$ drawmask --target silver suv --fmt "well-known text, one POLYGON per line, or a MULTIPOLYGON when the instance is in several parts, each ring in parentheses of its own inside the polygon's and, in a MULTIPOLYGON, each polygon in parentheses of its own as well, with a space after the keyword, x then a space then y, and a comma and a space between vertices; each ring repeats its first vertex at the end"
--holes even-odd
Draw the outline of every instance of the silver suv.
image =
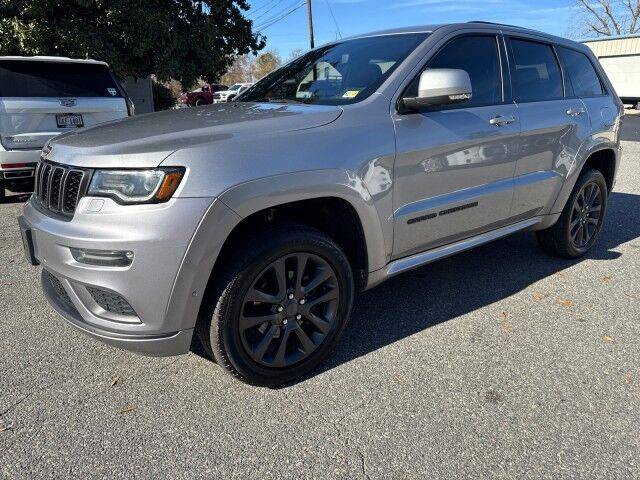
POLYGON ((0 203, 4 198, 6 189, 15 192, 33 192, 34 169, 38 161, 41 150, 48 140, 63 132, 112 120, 123 118, 133 114, 133 105, 106 63, 92 60, 83 60, 64 57, 0 57, 0 203))
POLYGON ((578 43, 515 27, 477 22, 386 31, 344 40, 314 49, 259 81, 236 102, 141 116, 64 134, 46 145, 36 171, 37 187, 19 220, 28 260, 42 266, 42 286, 50 303, 68 322, 92 336, 120 347, 158 356, 186 353, 197 340, 222 368, 247 383, 270 386, 285 383, 305 374, 328 355, 347 326, 355 291, 371 288, 395 275, 521 230, 535 230, 542 248, 553 255, 574 258, 589 252, 601 230, 620 157, 619 128, 623 107, 594 56, 578 43))

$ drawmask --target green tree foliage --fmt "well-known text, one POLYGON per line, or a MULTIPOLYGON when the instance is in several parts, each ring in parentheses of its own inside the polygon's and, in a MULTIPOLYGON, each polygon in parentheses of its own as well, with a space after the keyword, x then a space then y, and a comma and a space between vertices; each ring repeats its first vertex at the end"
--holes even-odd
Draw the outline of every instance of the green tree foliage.
POLYGON ((193 85, 197 78, 214 80, 220 77, 238 55, 255 54, 264 47, 264 38, 252 31, 252 23, 242 15, 250 7, 245 0, 0 0, 0 55, 46 55, 91 58, 108 62, 117 75, 142 77, 153 74, 161 80, 177 79, 184 85, 193 85))
POLYGON ((155 111, 171 109, 175 106, 177 98, 170 88, 166 85, 155 80, 152 80, 153 95, 154 103, 154 109, 155 111))

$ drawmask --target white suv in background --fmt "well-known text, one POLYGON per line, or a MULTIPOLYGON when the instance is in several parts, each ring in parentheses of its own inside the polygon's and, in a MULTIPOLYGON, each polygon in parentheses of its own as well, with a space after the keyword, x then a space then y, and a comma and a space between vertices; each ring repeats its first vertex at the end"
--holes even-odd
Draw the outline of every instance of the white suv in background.
POLYGON ((226 103, 231 101, 246 90, 254 84, 250 83, 238 83, 233 85, 227 90, 216 92, 213 97, 213 103, 226 103))
POLYGON ((82 127, 122 118, 133 114, 133 105, 106 63, 92 60, 79 60, 61 57, 6 57, 0 57, 0 200, 5 196, 5 189, 16 192, 29 192, 33 190, 33 180, 34 168, 39 159, 41 150, 49 139, 62 133, 82 127))

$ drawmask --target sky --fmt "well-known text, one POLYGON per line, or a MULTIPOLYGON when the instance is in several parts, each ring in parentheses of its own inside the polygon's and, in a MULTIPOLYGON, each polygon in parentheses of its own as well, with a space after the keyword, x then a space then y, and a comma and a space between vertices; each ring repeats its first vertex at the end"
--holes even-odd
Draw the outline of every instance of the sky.
MULTIPOLYGON (((312 0, 316 45, 351 35, 396 27, 475 20, 483 20, 518 25, 562 36, 581 37, 576 25, 580 12, 574 0, 376 0, 312 0)), ((261 30, 267 38, 267 49, 276 49, 285 60, 294 49, 309 49, 306 7, 304 0, 250 0, 251 9, 246 15, 254 21, 254 29, 261 30), (288 15, 296 6, 300 7, 288 15)))

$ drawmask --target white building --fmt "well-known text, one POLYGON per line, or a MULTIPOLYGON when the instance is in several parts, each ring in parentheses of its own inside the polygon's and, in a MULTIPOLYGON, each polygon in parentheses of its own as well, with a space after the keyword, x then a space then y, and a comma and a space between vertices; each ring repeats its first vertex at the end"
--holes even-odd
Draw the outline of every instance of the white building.
POLYGON ((624 103, 636 105, 640 104, 640 36, 619 36, 615 37, 606 37, 583 41, 596 55, 612 83, 618 95, 624 103))

